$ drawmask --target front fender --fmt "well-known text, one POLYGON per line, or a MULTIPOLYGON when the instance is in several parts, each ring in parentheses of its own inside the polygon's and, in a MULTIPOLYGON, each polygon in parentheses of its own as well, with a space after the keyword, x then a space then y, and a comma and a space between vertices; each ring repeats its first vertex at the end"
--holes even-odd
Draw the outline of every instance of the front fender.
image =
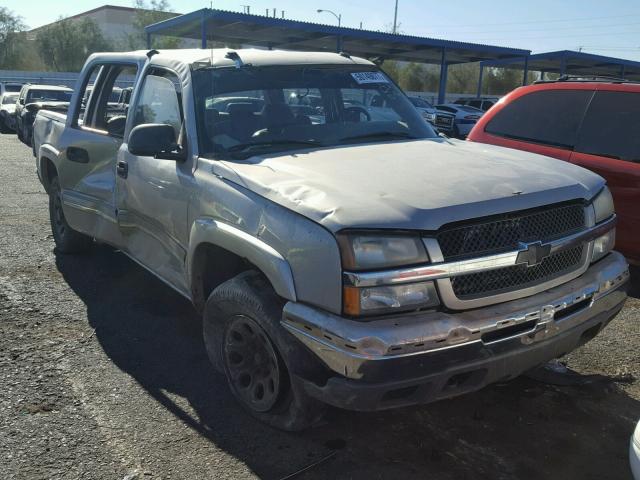
POLYGON ((261 240, 235 227, 208 217, 196 219, 191 228, 187 261, 188 271, 188 278, 192 278, 194 253, 199 245, 206 244, 211 244, 231 252, 240 257, 245 258, 259 269, 268 279, 278 295, 290 301, 296 301, 295 286, 291 269, 287 261, 272 247, 261 240))

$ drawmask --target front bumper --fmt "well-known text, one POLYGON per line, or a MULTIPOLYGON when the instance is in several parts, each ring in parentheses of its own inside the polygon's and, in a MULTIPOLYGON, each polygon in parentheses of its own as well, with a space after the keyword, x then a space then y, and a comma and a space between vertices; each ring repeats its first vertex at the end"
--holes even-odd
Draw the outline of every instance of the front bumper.
POLYGON ((512 378, 540 364, 568 353, 595 336, 621 309, 626 298, 626 286, 629 277, 628 266, 622 255, 615 251, 592 266, 581 277, 533 296, 478 309, 455 312, 427 312, 397 316, 365 322, 346 319, 290 301, 284 308, 283 325, 335 374, 322 384, 297 377, 309 394, 326 402, 340 407, 358 410, 375 410, 432 401, 479 389, 490 383, 512 378))

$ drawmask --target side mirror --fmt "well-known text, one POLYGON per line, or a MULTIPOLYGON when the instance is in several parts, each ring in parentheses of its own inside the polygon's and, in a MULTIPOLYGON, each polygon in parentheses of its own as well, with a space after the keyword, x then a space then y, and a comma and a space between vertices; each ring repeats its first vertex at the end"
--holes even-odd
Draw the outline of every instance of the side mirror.
POLYGON ((184 160, 184 155, 180 150, 176 140, 175 131, 173 126, 165 124, 142 124, 133 128, 129 136, 128 145, 129 152, 135 155, 142 156, 153 156, 156 158, 178 160, 184 160))

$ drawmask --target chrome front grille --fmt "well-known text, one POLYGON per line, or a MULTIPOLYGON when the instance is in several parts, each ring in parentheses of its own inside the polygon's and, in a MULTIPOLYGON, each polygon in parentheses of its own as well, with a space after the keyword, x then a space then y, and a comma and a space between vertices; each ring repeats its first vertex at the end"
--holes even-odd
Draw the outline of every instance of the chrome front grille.
POLYGON ((575 270, 582 266, 583 260, 584 244, 553 254, 546 258, 540 263, 531 267, 524 264, 520 264, 483 272, 458 276, 451 278, 452 287, 456 297, 462 300, 466 300, 495 295, 534 286, 542 282, 550 281, 575 270))
POLYGON ((451 128, 451 127, 453 123, 454 116, 436 114, 436 118, 435 122, 436 126, 443 128, 451 128))
POLYGON ((584 229, 586 224, 584 206, 580 203, 573 203, 545 207, 537 209, 518 212, 482 219, 476 222, 445 227, 436 236, 445 261, 482 256, 511 250, 518 249, 521 243, 540 241, 544 243, 552 240, 570 235, 584 229))

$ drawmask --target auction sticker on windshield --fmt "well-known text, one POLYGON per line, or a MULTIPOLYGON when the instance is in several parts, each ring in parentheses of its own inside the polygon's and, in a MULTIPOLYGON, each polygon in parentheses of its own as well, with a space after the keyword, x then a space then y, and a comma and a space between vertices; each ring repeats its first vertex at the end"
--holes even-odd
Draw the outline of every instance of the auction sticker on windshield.
POLYGON ((382 72, 370 71, 368 72, 362 72, 350 73, 354 79, 358 84, 381 83, 388 83, 388 80, 382 72))

